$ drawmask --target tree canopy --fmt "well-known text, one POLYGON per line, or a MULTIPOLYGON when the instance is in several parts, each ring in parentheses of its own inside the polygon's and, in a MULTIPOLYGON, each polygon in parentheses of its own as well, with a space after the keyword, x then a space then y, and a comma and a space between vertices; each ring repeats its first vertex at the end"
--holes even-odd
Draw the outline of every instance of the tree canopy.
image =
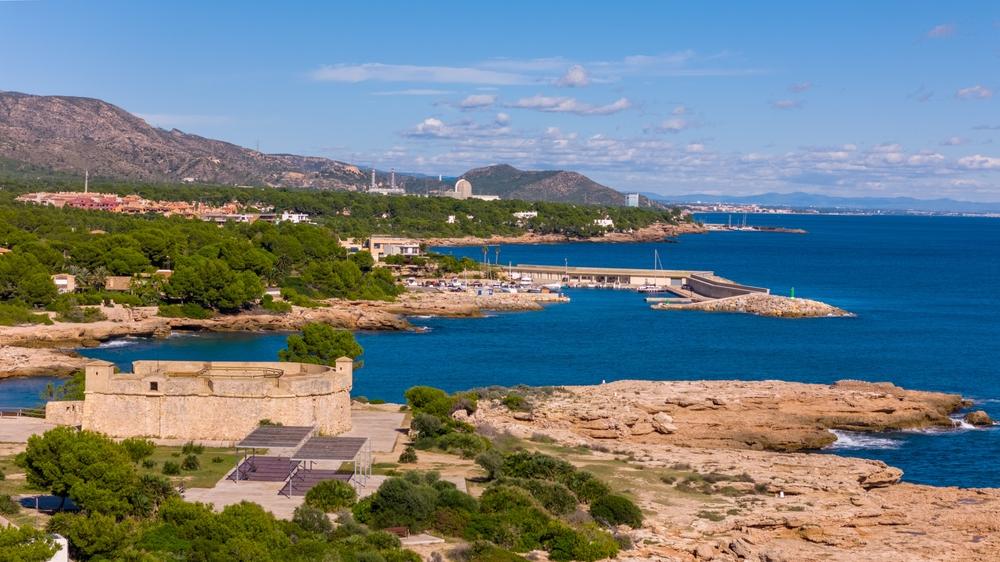
POLYGON ((357 342, 352 332, 345 330, 336 329, 326 324, 318 323, 310 323, 303 326, 301 334, 290 335, 287 339, 287 347, 279 351, 279 357, 280 361, 333 365, 339 357, 357 358, 363 353, 363 349, 357 342))

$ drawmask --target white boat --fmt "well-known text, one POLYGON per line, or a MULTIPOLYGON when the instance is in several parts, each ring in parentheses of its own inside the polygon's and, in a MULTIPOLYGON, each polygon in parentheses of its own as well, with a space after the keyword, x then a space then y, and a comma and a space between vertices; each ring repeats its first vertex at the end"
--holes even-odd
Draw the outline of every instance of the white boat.
POLYGON ((549 290, 553 292, 558 292, 562 290, 564 284, 556 282, 557 283, 551 283, 542 285, 542 287, 549 290))
POLYGON ((520 286, 525 287, 530 286, 534 283, 531 277, 525 274, 520 277, 519 282, 520 286))
MULTIPOLYGON (((668 289, 662 286, 656 285, 654 280, 654 284, 644 284, 636 288, 638 292, 647 294, 654 293, 666 292, 668 289)), ((661 265, 658 250, 654 249, 654 278, 661 265)))

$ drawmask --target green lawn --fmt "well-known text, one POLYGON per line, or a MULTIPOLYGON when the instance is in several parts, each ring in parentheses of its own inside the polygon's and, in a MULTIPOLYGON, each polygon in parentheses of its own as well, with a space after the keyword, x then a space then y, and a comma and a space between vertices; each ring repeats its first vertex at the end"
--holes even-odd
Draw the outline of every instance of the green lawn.
MULTIPOLYGON (((200 468, 193 471, 181 471, 180 475, 166 477, 176 484, 182 484, 186 487, 207 488, 212 487, 231 470, 236 466, 237 462, 243 458, 243 453, 237 453, 233 448, 205 448, 201 454, 194 455, 199 458, 200 468), (223 458, 222 462, 212 462, 215 457, 223 458)), ((180 465, 186 456, 182 453, 182 446, 157 446, 150 459, 156 463, 152 468, 146 468, 140 463, 138 468, 141 473, 163 475, 162 468, 165 462, 173 462, 180 465)))

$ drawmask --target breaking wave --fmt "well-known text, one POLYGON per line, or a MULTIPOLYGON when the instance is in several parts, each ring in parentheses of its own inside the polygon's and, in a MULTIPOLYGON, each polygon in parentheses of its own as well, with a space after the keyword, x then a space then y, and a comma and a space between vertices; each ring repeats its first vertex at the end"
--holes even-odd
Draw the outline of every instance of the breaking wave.
POLYGON ((830 430, 838 439, 831 445, 829 449, 840 450, 883 449, 894 449, 898 448, 902 445, 901 441, 887 437, 864 433, 838 430, 830 430))

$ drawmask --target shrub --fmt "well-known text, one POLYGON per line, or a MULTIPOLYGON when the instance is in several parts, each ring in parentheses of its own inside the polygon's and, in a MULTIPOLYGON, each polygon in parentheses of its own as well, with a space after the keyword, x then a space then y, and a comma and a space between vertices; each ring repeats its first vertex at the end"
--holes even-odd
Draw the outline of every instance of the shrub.
POLYGON ((411 429, 417 432, 418 436, 435 437, 444 433, 445 431, 443 422, 436 416, 425 413, 417 413, 414 417, 411 423, 411 429))
POLYGON ((261 426, 282 426, 283 424, 279 422, 275 422, 269 419, 269 418, 266 418, 259 420, 258 425, 261 426))
POLYGON ((175 318, 207 319, 214 316, 214 312, 195 303, 186 303, 182 304, 161 304, 158 308, 158 315, 162 317, 175 318))
POLYGON ((10 516, 19 513, 22 506, 9 495, 0 495, 0 515, 10 516))
POLYGON ((492 448, 481 453, 475 457, 475 462, 485 470, 489 479, 495 479, 499 474, 504 462, 504 455, 497 450, 492 448))
POLYGON ((453 409, 454 399, 442 390, 425 386, 416 386, 407 390, 404 395, 409 405, 416 411, 421 411, 442 418, 447 418, 452 413, 453 409))
POLYGON ((526 478, 536 478, 560 481, 567 478, 575 472, 575 468, 567 461, 539 453, 526 452, 522 451, 506 456, 501 471, 504 476, 526 478))
POLYGON ((225 461, 224 457, 219 456, 216 456, 212 457, 211 462, 217 464, 222 463, 225 461))
POLYGON ((309 506, 323 510, 325 512, 332 512, 344 508, 350 507, 355 503, 357 496, 356 492, 351 485, 345 482, 337 480, 327 480, 319 483, 307 492, 305 499, 305 503, 309 506))
POLYGON ((182 446, 182 452, 184 455, 201 454, 204 452, 204 446, 199 444, 195 444, 193 441, 189 441, 182 446))
POLYGON ((2 481, 6 480, 6 476, 5 472, 1 469, 0 470, 0 481, 2 481))
POLYGON ((186 456, 183 460, 181 464, 181 468, 186 471, 194 471, 200 469, 200 459, 195 455, 191 454, 186 456))
POLYGON ((428 527, 436 507, 438 492, 433 486, 423 483, 415 483, 405 478, 391 478, 383 483, 377 492, 371 496, 367 514, 355 513, 361 521, 366 521, 376 528, 399 527, 406 527, 415 532, 420 531, 428 527))
POLYGON ((326 535, 332 531, 333 527, 326 513, 322 510, 309 505, 303 504, 296 508, 293 515, 292 521, 297 524, 305 530, 311 532, 326 535))
POLYGON ((566 515, 573 512, 577 508, 578 501, 575 495, 563 484, 556 482, 534 479, 512 478, 502 478, 494 485, 509 485, 524 489, 547 510, 554 515, 566 515))
POLYGON ((523 395, 513 392, 509 392, 501 401, 501 403, 510 410, 515 411, 525 411, 530 410, 530 405, 527 399, 523 395))
POLYGON ((26 324, 44 324, 49 325, 53 323, 47 314, 37 314, 32 312, 28 307, 18 304, 0 303, 0 325, 6 326, 10 326, 26 324))
POLYGON ((451 432, 437 438, 436 445, 441 449, 447 452, 453 453, 457 452, 464 458, 473 458, 478 454, 486 450, 490 447, 490 442, 484 438, 475 434, 467 433, 451 432))
POLYGON ((164 461, 163 465, 161 470, 164 475, 176 475, 180 474, 181 469, 179 464, 175 462, 171 461, 164 461))
POLYGON ((154 443, 150 440, 139 438, 128 438, 119 442, 133 462, 136 463, 152 455, 155 449, 154 443))
POLYGON ((151 469, 155 467, 157 464, 157 462, 151 459, 144 459, 142 462, 142 466, 147 469, 151 469))
POLYGON ((593 517, 602 519, 613 525, 625 524, 633 528, 637 528, 641 526, 643 519, 642 511, 629 499, 619 495, 609 494, 597 499, 591 504, 590 512, 593 517))
POLYGON ((618 553, 619 543, 610 535, 591 524, 584 526, 577 530, 561 525, 551 531, 552 537, 545 542, 549 550, 551 560, 561 561, 576 560, 588 562, 613 557, 618 553))
POLYGON ((416 463, 418 460, 417 454, 415 448, 412 446, 407 446, 404 450, 399 457, 398 462, 401 463, 416 463))
POLYGON ((610 488, 603 482, 591 473, 587 471, 579 470, 564 477, 563 482, 583 503, 590 503, 602 497, 611 493, 610 488))
POLYGON ((262 298, 261 305, 265 310, 277 313, 286 313, 292 311, 292 305, 288 302, 274 300, 272 295, 267 294, 262 298))

